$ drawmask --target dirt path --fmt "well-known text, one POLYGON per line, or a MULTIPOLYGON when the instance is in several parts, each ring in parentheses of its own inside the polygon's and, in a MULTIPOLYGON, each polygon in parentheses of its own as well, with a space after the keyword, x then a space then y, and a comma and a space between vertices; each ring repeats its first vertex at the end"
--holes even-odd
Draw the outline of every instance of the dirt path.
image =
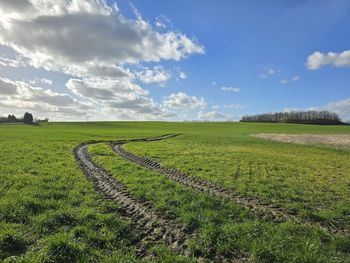
MULTIPOLYGON (((310 220, 305 218, 301 218, 289 212, 281 207, 276 206, 270 203, 263 202, 257 198, 243 196, 233 190, 222 187, 199 177, 189 176, 175 169, 169 169, 150 159, 145 157, 139 157, 130 152, 129 152, 122 148, 122 145, 128 142, 113 142, 112 146, 115 152, 127 160, 131 161, 141 166, 157 172, 172 180, 193 188, 199 191, 208 193, 213 196, 222 198, 226 198, 242 205, 251 210, 260 218, 277 222, 284 222, 288 220, 292 220, 298 223, 314 225, 323 229, 329 232, 349 236, 350 236, 348 229, 341 229, 331 225, 310 220)), ((165 139, 170 137, 164 137, 162 138, 157 138, 157 140, 165 139)), ((138 140, 141 141, 154 141, 151 139, 146 140, 138 140)))
MULTIPOLYGON (((189 241, 196 233, 189 233, 175 220, 166 216, 164 213, 160 213, 155 209, 149 203, 138 200, 129 193, 128 188, 108 174, 105 170, 94 163, 88 153, 87 148, 89 144, 97 143, 103 141, 96 141, 82 144, 75 148, 74 153, 76 158, 79 162, 82 169, 87 178, 92 182, 96 190, 106 198, 118 202, 122 207, 123 216, 131 220, 141 238, 138 248, 138 257, 148 260, 147 250, 152 244, 163 243, 167 244, 174 253, 191 256, 191 252, 189 248, 189 241)), ((121 144, 133 141, 153 141, 178 136, 175 134, 162 136, 153 138, 149 138, 126 140, 115 142, 121 144)), ((211 262, 246 262, 246 254, 242 253, 242 255, 237 255, 236 259, 231 259, 227 260, 215 258, 207 259, 211 262)), ((195 260, 199 262, 205 262, 206 260, 195 256, 195 260)))

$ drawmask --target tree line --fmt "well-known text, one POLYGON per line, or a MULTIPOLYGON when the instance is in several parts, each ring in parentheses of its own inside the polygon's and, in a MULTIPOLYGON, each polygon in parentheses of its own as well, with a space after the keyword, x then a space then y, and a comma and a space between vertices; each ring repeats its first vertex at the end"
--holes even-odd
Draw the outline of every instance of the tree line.
POLYGON ((328 125, 343 124, 339 116, 335 113, 327 111, 294 111, 292 112, 280 112, 243 116, 240 121, 243 122, 257 122, 280 123, 290 123, 311 124, 324 124, 328 125))
POLYGON ((14 115, 9 114, 7 117, 1 116, 0 117, 0 123, 16 123, 21 122, 27 124, 32 124, 42 122, 48 122, 48 120, 47 118, 43 119, 34 119, 32 114, 28 112, 26 112, 23 116, 23 117, 18 118, 14 115))

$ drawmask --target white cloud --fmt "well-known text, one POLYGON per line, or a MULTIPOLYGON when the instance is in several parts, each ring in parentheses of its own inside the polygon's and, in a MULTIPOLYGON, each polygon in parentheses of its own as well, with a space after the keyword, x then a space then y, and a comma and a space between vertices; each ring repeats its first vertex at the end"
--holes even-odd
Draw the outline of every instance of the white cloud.
POLYGON ((224 105, 224 108, 232 109, 239 110, 244 108, 244 106, 240 104, 227 104, 229 105, 224 105))
POLYGON ((198 119, 206 121, 233 121, 239 119, 230 114, 227 114, 215 111, 203 112, 205 111, 199 111, 197 115, 198 119))
POLYGON ((324 110, 330 111, 338 114, 342 119, 346 121, 350 121, 350 98, 346 98, 348 99, 338 100, 340 101, 331 102, 319 108, 319 109, 324 110))
POLYGON ((104 100, 113 100, 119 97, 125 97, 131 94, 138 95, 147 95, 148 91, 143 89, 138 85, 134 83, 130 82, 122 81, 111 79, 92 78, 88 78, 83 80, 79 79, 69 79, 67 83, 66 82, 66 87, 70 90, 75 94, 84 98, 89 99, 95 101, 104 100))
POLYGON ((300 79, 300 77, 296 75, 297 76, 295 76, 289 81, 296 81, 300 79))
POLYGON ((221 87, 221 90, 227 92, 231 92, 236 93, 240 92, 240 89, 239 88, 231 87, 221 87))
POLYGON ((171 77, 171 73, 163 68, 163 67, 159 65, 157 66, 156 66, 152 69, 146 68, 141 71, 136 73, 137 78, 144 83, 148 84, 153 83, 157 83, 161 85, 165 85, 165 84, 171 77))
POLYGON ((27 80, 22 80, 28 82, 30 84, 34 84, 32 85, 39 84, 52 85, 53 83, 53 81, 49 79, 45 78, 40 78, 36 77, 36 78, 26 81, 27 80))
POLYGON ((175 109, 183 111, 186 111, 196 109, 196 108, 203 109, 205 108, 207 104, 203 97, 199 98, 195 96, 191 96, 183 92, 177 92, 179 93, 174 93, 164 98, 163 102, 163 106, 166 108, 175 109))
POLYGON ((326 65, 331 65, 337 67, 345 67, 350 66, 350 50, 348 50, 338 53, 334 52, 322 53, 318 51, 316 51, 310 55, 309 55, 307 59, 306 66, 309 70, 315 70, 320 68, 326 65))
POLYGON ((290 79, 284 79, 279 82, 282 84, 286 84, 290 82, 294 82, 299 80, 300 78, 300 77, 296 75, 290 79))
POLYGON ((0 57, 0 65, 2 66, 11 67, 15 68, 22 67, 26 66, 26 62, 21 58, 19 57, 15 57, 17 58, 13 59, 5 57, 0 57))
POLYGON ((187 76, 184 72, 180 71, 179 73, 179 77, 178 75, 179 79, 186 79, 187 77, 187 76))
POLYGON ((161 15, 156 17, 156 21, 155 23, 156 27, 163 29, 166 29, 170 23, 170 19, 167 17, 163 15, 161 15))
POLYGON ((192 54, 204 52, 204 48, 198 44, 196 40, 188 38, 184 33, 170 31, 163 33, 157 32, 150 24, 139 17, 135 20, 124 17, 118 10, 108 6, 104 1, 82 0, 63 1, 59 0, 50 0, 46 1, 34 0, 31 3, 32 7, 30 12, 20 9, 14 9, 10 14, 5 11, 3 2, 0 3, 0 44, 10 47, 29 59, 32 65, 36 67, 43 67, 49 70, 58 70, 75 75, 79 74, 82 68, 88 67, 97 68, 101 66, 110 67, 116 64, 135 63, 142 61, 179 60, 192 54))
POLYGON ((219 105, 218 105, 214 105, 210 108, 214 110, 221 108, 220 107, 219 105))
POLYGON ((260 78, 265 79, 269 77, 270 76, 275 75, 280 72, 282 71, 280 69, 268 68, 269 69, 265 69, 260 75, 259 74, 260 78))
POLYGON ((122 112, 124 117, 128 116, 132 119, 160 119, 173 116, 174 114, 167 111, 154 102, 152 98, 147 97, 148 91, 143 89, 137 84, 130 82, 120 81, 108 79, 92 78, 83 80, 77 79, 70 79, 65 86, 75 94, 88 100, 95 105, 95 108, 104 108, 106 112, 122 112))
POLYGON ((4 108, 16 109, 24 111, 29 110, 33 110, 37 112, 47 113, 51 112, 60 114, 61 115, 80 115, 86 110, 88 105, 80 102, 70 96, 69 95, 55 92, 49 89, 45 89, 38 87, 34 87, 27 83, 22 81, 14 81, 7 79, 0 78, 0 93, 4 95, 0 103, 0 107, 4 108))
MULTIPOLYGON (((107 5, 105 0, 72 0, 68 1, 54 0, 1 0, 0 5, 0 45, 12 48, 25 63, 18 59, 0 58, 0 65, 13 67, 28 66, 67 74, 70 79, 65 86, 82 101, 88 101, 89 111, 110 119, 114 116, 133 119, 155 119, 174 115, 150 99, 148 92, 135 83, 136 78, 145 83, 158 83, 162 85, 171 78, 171 73, 159 66, 139 72, 131 72, 129 68, 144 62, 160 62, 166 60, 180 60, 194 54, 204 54, 204 47, 200 45, 196 39, 176 30, 160 30, 164 26, 155 26, 144 20, 139 12, 134 8, 136 19, 126 17, 121 13, 116 4, 112 6, 107 5)), ((49 80, 34 79, 29 83, 51 85, 49 80)), ((156 21, 164 23, 169 22, 165 17, 159 17, 156 21)), ((3 92, 9 93, 9 87, 3 84, 3 92)), ((185 78, 184 72, 178 78, 185 78)), ((69 112, 65 107, 62 111, 69 112)), ((5 107, 3 102, 1 107, 5 107)))

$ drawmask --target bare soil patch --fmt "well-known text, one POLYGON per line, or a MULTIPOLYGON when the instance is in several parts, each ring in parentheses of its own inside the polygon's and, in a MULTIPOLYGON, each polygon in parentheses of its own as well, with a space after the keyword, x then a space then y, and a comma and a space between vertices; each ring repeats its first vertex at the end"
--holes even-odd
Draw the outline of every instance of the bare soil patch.
POLYGON ((253 137, 261 138, 270 140, 283 142, 300 144, 304 145, 311 144, 324 144, 344 148, 350 148, 350 134, 252 134, 253 137))

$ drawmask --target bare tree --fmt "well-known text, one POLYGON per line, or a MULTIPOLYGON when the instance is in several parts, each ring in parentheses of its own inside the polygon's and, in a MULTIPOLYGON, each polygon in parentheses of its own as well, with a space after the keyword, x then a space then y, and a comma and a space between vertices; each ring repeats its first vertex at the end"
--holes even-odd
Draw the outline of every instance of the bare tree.
POLYGON ((240 121, 243 122, 259 122, 280 123, 291 123, 314 124, 342 124, 341 120, 337 114, 326 111, 295 111, 291 112, 279 112, 263 114, 243 116, 240 121))

